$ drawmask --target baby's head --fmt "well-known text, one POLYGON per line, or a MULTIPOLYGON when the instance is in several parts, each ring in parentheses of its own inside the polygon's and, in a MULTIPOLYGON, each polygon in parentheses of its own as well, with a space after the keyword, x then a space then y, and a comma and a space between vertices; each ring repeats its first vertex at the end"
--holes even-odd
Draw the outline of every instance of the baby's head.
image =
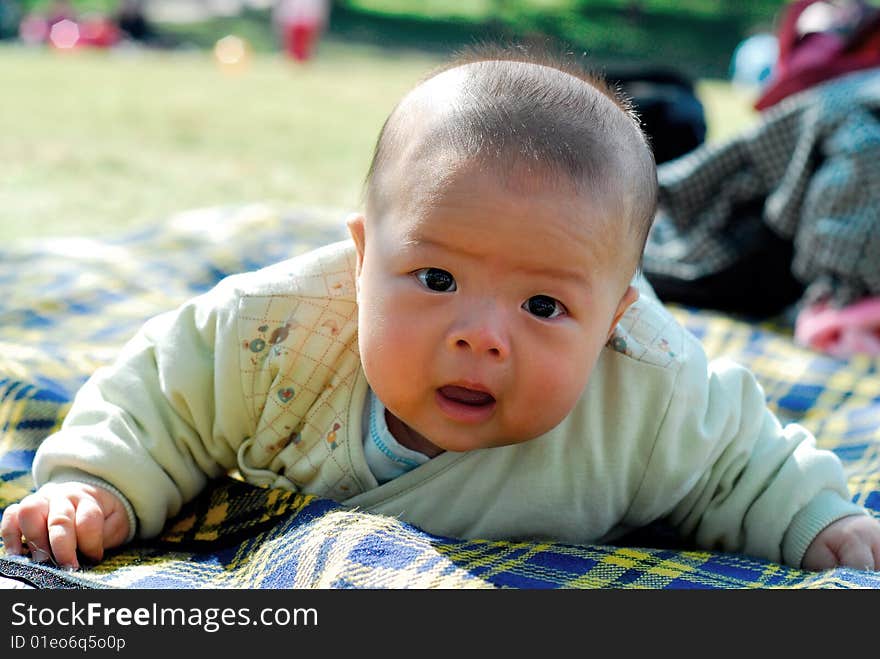
POLYGON ((638 295, 629 284, 639 263, 656 204, 656 172, 650 149, 629 107, 599 81, 546 60, 536 60, 519 51, 473 53, 430 76, 402 99, 383 126, 367 180, 365 212, 348 222, 358 253, 359 345, 367 380, 389 412, 389 427, 400 443, 430 454, 512 444, 533 439, 558 425, 576 404, 598 356, 622 314, 638 295))

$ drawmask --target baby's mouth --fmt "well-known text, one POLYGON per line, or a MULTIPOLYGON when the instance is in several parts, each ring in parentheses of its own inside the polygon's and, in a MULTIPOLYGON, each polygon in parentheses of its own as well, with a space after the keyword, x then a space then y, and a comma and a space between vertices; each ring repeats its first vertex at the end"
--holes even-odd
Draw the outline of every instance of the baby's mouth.
POLYGON ((472 425, 485 423, 495 415, 497 401, 493 395, 483 390, 459 385, 447 385, 437 389, 435 394, 438 407, 453 422, 472 425))
POLYGON ((440 395, 456 403, 476 407, 481 407, 493 404, 495 400, 494 396, 486 392, 455 385, 448 385, 438 389, 440 395))

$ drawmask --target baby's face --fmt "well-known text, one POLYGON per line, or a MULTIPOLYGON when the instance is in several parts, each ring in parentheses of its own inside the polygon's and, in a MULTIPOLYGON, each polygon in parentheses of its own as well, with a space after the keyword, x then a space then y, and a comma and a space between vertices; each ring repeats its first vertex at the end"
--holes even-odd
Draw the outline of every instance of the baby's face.
POLYGON ((619 234, 583 196, 544 190, 513 193, 492 176, 472 168, 457 172, 452 178, 405 204, 396 204, 380 218, 354 219, 349 224, 359 252, 359 346, 367 380, 392 416, 388 425, 400 443, 432 455, 444 450, 461 451, 519 443, 540 436, 561 422, 578 400, 599 353, 620 316, 638 295, 628 285, 632 272, 631 250, 621 249, 619 234))

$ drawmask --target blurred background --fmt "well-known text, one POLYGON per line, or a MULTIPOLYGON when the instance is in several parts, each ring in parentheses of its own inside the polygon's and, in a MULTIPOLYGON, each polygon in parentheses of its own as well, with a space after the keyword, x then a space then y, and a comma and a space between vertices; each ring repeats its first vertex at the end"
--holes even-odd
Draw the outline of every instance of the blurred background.
POLYGON ((122 0, 43 1, 0 0, 0 240, 76 235, 99 236, 136 230, 178 211, 207 206, 264 202, 286 207, 357 208, 374 141, 384 119, 401 95, 456 49, 484 40, 511 40, 559 47, 616 80, 649 112, 650 104, 662 98, 661 110, 682 109, 691 127, 696 124, 695 142, 721 140, 747 127, 757 117, 752 105, 774 55, 772 36, 783 1, 763 0, 122 0), (669 101, 670 83, 691 102, 669 101))

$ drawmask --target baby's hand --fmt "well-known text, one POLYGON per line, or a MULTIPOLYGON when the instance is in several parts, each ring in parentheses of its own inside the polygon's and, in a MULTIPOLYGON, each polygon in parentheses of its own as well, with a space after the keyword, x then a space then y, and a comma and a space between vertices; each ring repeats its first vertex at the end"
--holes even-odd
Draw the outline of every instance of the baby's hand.
POLYGON ((802 560, 802 568, 819 571, 836 567, 846 567, 865 570, 880 570, 880 521, 868 516, 858 515, 841 518, 829 525, 816 536, 808 548, 802 560))
POLYGON ((53 557, 58 566, 79 569, 77 550, 95 563, 102 559, 104 550, 123 544, 129 533, 129 522, 124 505, 117 496, 100 487, 78 482, 66 482, 58 484, 49 483, 4 511, 0 530, 7 554, 22 554, 29 550, 34 560, 43 561, 53 557))

